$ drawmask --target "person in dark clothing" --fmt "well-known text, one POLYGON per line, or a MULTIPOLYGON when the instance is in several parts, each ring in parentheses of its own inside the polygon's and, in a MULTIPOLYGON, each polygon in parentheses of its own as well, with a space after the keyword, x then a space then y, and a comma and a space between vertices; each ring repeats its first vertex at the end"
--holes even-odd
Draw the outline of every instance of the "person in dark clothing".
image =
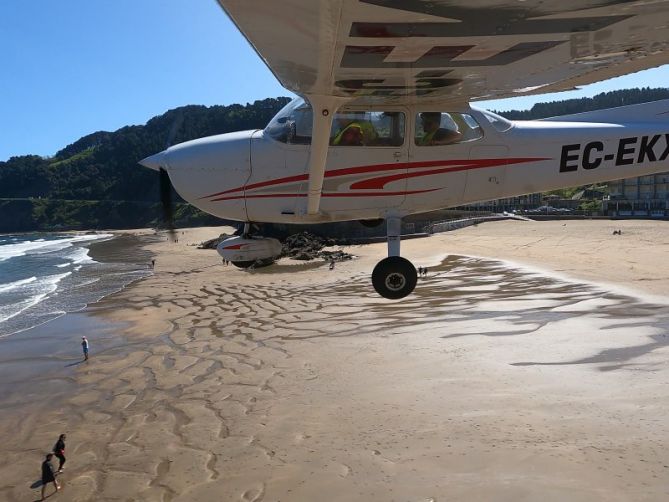
POLYGON ((53 454, 50 453, 46 455, 46 460, 42 464, 42 479, 41 500, 45 500, 45 492, 47 484, 51 482, 54 484, 56 492, 59 491, 60 487, 56 480, 55 474, 52 466, 51 461, 53 454))
POLYGON ((66 459, 64 455, 66 434, 61 434, 58 440, 53 448, 53 452, 58 459, 59 459, 59 463, 58 472, 61 472, 63 470, 66 459))
POLYGON ((452 129, 441 127, 442 114, 439 112, 424 112, 420 114, 422 126, 424 133, 420 138, 416 138, 416 144, 420 146, 433 146, 457 143, 462 137, 461 133, 457 130, 457 126, 454 122, 453 125, 456 129, 452 129))

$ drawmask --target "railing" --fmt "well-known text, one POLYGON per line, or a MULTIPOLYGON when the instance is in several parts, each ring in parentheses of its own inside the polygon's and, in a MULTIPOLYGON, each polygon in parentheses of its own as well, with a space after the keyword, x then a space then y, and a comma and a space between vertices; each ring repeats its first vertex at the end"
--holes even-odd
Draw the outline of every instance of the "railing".
POLYGON ((454 230, 481 223, 488 221, 496 221, 508 219, 529 220, 528 218, 516 215, 507 215, 498 214, 494 215, 471 217, 432 223, 424 227, 424 231, 429 234, 445 232, 454 230))

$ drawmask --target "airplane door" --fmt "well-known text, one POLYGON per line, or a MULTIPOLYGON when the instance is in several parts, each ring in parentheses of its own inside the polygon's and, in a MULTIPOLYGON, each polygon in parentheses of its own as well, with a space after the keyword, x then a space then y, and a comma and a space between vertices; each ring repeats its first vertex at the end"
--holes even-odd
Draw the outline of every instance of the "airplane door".
POLYGON ((466 188, 464 198, 466 203, 492 200, 503 196, 503 192, 506 173, 506 164, 504 159, 508 159, 508 150, 507 146, 485 145, 473 146, 470 151, 470 160, 480 160, 482 165, 494 164, 489 167, 474 168, 475 166, 467 170, 466 188), (499 163, 494 161, 499 159, 499 163))
POLYGON ((413 130, 409 149, 408 178, 406 190, 408 195, 403 207, 408 211, 414 212, 431 210, 436 207, 450 207, 459 205, 463 199, 472 142, 480 139, 480 131, 465 119, 465 114, 437 111, 417 112, 413 117, 413 130))
POLYGON ((406 112, 393 107, 392 111, 341 112, 336 114, 333 123, 331 145, 328 151, 327 164, 321 206, 326 213, 342 213, 369 210, 373 211, 400 207, 406 196, 406 179, 408 156, 408 147, 406 139, 406 112), (350 139, 346 135, 352 131, 350 139))
POLYGON ((466 173, 458 168, 462 163, 458 159, 468 159, 470 146, 466 144, 454 144, 425 148, 415 145, 410 146, 409 171, 406 190, 409 195, 403 207, 410 211, 429 210, 439 206, 448 207, 459 205, 464 192, 466 173))

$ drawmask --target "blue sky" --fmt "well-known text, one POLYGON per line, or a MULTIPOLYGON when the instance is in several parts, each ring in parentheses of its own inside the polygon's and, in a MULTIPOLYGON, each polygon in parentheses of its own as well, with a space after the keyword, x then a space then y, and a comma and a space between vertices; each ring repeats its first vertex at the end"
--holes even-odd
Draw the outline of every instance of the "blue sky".
MULTIPOLYGON (((100 130, 112 131, 126 125, 143 123, 166 110, 188 104, 210 105, 252 102, 257 99, 288 95, 213 0, 80 0, 42 1, 0 0, 0 155, 0 160, 23 154, 50 155, 87 134, 100 130)), ((527 108, 535 102, 593 95, 607 90, 641 86, 661 87, 666 85, 669 69, 665 67, 591 86, 582 91, 538 98, 531 97, 484 104, 493 109, 527 108)))

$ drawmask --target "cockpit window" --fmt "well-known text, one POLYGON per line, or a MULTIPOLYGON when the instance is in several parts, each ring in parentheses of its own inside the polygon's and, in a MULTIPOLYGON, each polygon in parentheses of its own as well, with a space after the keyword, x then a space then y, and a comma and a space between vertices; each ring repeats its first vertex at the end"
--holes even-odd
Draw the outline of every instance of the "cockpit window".
POLYGON ((415 144, 419 146, 435 146, 469 142, 477 140, 483 137, 481 127, 471 115, 460 113, 430 112, 422 112, 417 115, 416 120, 416 129, 415 144))
POLYGON ((481 112, 488 120, 493 127, 499 132, 504 132, 508 130, 513 126, 512 122, 494 113, 485 110, 481 110, 481 112))
MULTIPOLYGON (((330 137, 330 146, 367 146, 380 147, 387 146, 394 147, 403 145, 405 126, 405 116, 402 112, 362 111, 342 111, 334 115, 330 137)), ((265 129, 265 134, 276 140, 284 143, 305 145, 311 143, 313 118, 311 106, 303 98, 296 98, 278 112, 265 129)))
POLYGON ((400 112, 360 111, 345 111, 335 114, 331 130, 330 141, 330 146, 361 146, 382 147, 387 146, 394 147, 401 146, 404 140, 405 118, 404 114, 400 112))

